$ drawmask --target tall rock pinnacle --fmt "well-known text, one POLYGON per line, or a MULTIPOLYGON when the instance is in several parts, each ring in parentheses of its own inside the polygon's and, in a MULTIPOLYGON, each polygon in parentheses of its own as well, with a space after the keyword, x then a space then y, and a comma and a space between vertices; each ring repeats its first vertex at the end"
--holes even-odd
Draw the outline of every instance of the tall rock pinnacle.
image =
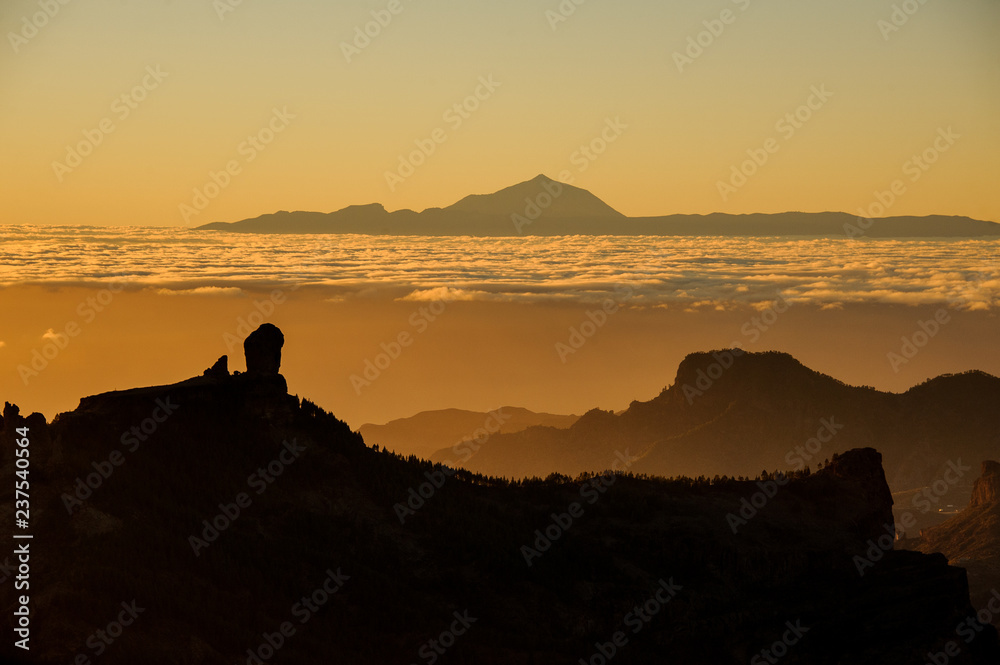
POLYGON ((284 343, 284 337, 280 329, 269 323, 264 323, 244 340, 244 349, 246 361, 247 374, 252 375, 273 376, 279 374, 281 358, 281 350, 284 343))

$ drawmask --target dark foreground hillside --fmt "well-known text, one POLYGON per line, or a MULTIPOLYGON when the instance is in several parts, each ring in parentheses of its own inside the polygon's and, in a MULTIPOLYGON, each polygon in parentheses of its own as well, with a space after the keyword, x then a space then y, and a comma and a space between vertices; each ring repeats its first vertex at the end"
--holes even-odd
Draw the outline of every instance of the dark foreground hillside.
MULTIPOLYGON (((948 566, 943 556, 892 550, 891 498, 876 450, 852 449, 813 475, 711 485, 613 475, 509 484, 370 449, 345 424, 307 401, 289 396, 278 370, 282 337, 267 325, 247 339, 248 372, 231 375, 221 361, 201 376, 178 384, 94 396, 52 422, 5 407, 2 429, 2 532, 15 533, 13 492, 20 428, 28 427, 31 466, 30 653, 13 647, 18 601, 10 572, 0 583, 4 640, 0 652, 11 663, 221 663, 670 663, 723 665, 749 662, 921 664, 955 638, 955 626, 973 614, 964 571, 948 566)), ((988 627, 947 660, 951 663, 996 663, 1000 658, 995 631, 988 627)))

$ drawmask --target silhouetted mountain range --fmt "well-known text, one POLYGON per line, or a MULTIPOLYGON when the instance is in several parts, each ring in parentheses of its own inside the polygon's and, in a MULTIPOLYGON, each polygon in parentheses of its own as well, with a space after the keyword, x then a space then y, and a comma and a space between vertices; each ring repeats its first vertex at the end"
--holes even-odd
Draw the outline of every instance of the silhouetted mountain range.
POLYGON ((490 412, 479 412, 457 409, 447 409, 421 412, 407 418, 397 419, 381 425, 369 423, 361 426, 358 431, 369 445, 380 445, 398 453, 430 459, 432 455, 441 449, 443 442, 451 442, 444 459, 458 459, 462 456, 452 449, 460 444, 486 438, 495 433, 511 433, 520 431, 532 426, 570 427, 580 416, 537 413, 524 408, 505 406, 490 412))
POLYGON ((487 195, 471 195, 446 208, 431 208, 418 213, 411 210, 388 211, 380 204, 354 205, 332 213, 282 211, 232 223, 218 222, 202 225, 196 229, 246 233, 413 235, 462 235, 495 237, 529 235, 775 236, 802 235, 834 237, 971 237, 1000 235, 1000 224, 956 216, 902 216, 868 219, 841 212, 804 213, 676 215, 628 218, 586 190, 540 175, 530 180, 487 195))
MULTIPOLYGON (((617 467, 617 473, 512 483, 372 449, 335 416, 288 393, 279 371, 283 334, 266 323, 246 341, 247 372, 230 374, 225 357, 199 376, 177 384, 94 395, 49 423, 7 404, 0 427, 3 474, 11 480, 22 449, 31 450, 30 654, 12 646, 18 602, 7 577, 2 599, 5 635, 0 654, 12 663, 232 663, 391 663, 564 664, 595 661, 614 653, 614 663, 744 664, 782 650, 782 663, 908 665, 925 661, 972 612, 964 571, 948 566, 943 556, 892 550, 892 501, 877 451, 869 448, 847 451, 817 473, 714 483, 636 477, 623 448, 591 468, 617 467)), ((1000 658, 996 632, 986 628, 948 662, 986 665, 1000 658)), ((13 482, 6 482, 0 524, 14 534, 13 482)), ((603 415, 588 419, 603 428, 603 415)))
POLYGON ((518 433, 494 435, 461 465, 468 469, 490 475, 517 478, 562 473, 572 476, 605 465, 617 450, 627 449, 639 458, 631 468, 637 472, 667 476, 751 476, 763 469, 788 471, 821 463, 835 453, 858 447, 876 447, 884 456, 887 479, 894 491, 925 487, 941 477, 951 461, 975 465, 1000 451, 1000 431, 997 427, 996 406, 1000 401, 1000 379, 978 371, 937 377, 898 395, 849 385, 807 368, 788 354, 774 352, 735 354, 724 350, 690 354, 680 364, 673 384, 649 402, 634 402, 620 415, 595 409, 585 414, 571 428, 533 427, 518 433))

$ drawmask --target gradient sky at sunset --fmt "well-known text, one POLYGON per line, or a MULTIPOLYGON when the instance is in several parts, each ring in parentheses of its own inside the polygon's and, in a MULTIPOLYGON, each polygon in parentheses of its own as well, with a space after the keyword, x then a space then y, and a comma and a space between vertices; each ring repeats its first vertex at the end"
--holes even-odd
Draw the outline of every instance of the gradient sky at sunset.
POLYGON ((33 37, 22 19, 42 11, 36 1, 8 0, 0 11, 6 45, 0 49, 3 223, 180 225, 235 220, 281 209, 330 211, 356 203, 382 202, 390 209, 447 206, 467 194, 493 191, 543 172, 555 178, 563 172, 625 214, 858 210, 898 178, 907 186, 887 214, 957 214, 1000 222, 997 155, 1000 150, 1000 3, 990 0, 910 2, 916 10, 898 30, 886 32, 892 1, 727 0, 670 2, 589 0, 552 28, 558 1, 402 0, 388 25, 348 62, 340 45, 391 3, 245 0, 220 16, 223 0, 77 0, 62 6, 33 37), (780 148, 738 192, 723 200, 716 183, 772 136, 780 148), (447 137, 413 174, 391 191, 384 174, 439 127, 447 137), (236 173, 202 212, 185 221, 179 208, 232 160, 236 173), (700 55, 679 71, 674 56, 727 9, 732 20, 700 55), (68 148, 98 130, 106 117, 114 128, 78 166, 57 176, 52 162, 66 162, 68 148), (806 101, 813 85, 833 93, 791 137, 774 125, 806 101), (904 170, 907 160, 933 146, 940 128, 960 137, 915 179, 904 170), (592 163, 574 152, 600 135, 608 118, 628 126, 592 163), (490 77, 500 85, 460 122, 444 114, 490 77), (240 145, 270 123, 275 109, 294 115, 262 150, 240 145), (130 109, 119 99, 145 81, 148 88, 130 109))

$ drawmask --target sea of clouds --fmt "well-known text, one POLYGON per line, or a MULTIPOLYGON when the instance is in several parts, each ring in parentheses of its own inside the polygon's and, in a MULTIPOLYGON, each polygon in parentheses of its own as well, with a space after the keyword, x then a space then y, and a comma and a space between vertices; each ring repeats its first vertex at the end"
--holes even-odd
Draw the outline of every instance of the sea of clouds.
POLYGON ((94 286, 112 280, 126 281, 128 289, 147 290, 160 295, 239 297, 245 292, 280 286, 313 289, 332 301, 380 296, 404 300, 554 301, 597 302, 630 287, 629 307, 725 308, 771 302, 779 295, 790 301, 833 308, 856 303, 924 305, 946 302, 968 309, 987 310, 1000 305, 1000 239, 840 239, 797 237, 756 238, 579 236, 498 238, 340 235, 263 235, 204 232, 181 228, 0 226, 0 285, 94 286))

